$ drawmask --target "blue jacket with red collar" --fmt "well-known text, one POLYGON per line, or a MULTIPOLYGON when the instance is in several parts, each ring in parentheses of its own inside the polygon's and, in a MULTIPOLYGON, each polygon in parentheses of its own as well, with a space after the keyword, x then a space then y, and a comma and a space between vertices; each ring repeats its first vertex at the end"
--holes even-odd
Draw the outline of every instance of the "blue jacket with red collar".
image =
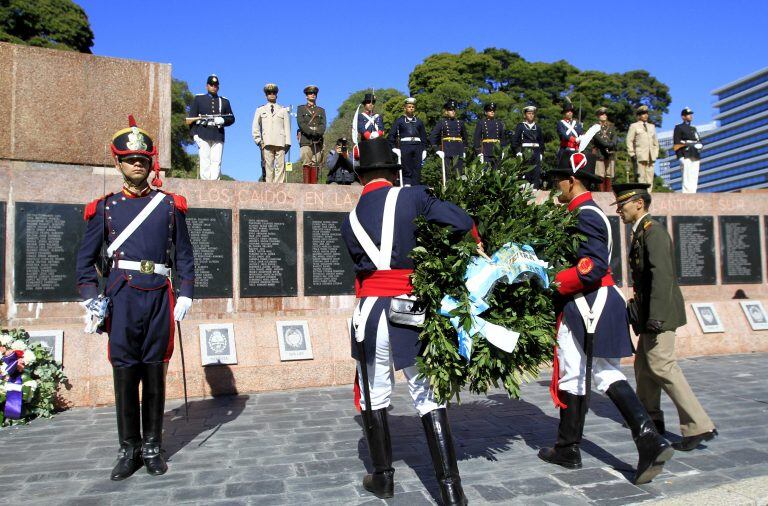
MULTIPOLYGON (((631 356, 633 351, 629 331, 626 303, 621 293, 614 287, 614 283, 610 270, 610 254, 609 249, 610 229, 603 213, 585 207, 599 208, 592 198, 591 192, 585 192, 572 200, 568 206, 569 211, 578 213, 576 229, 587 238, 579 244, 576 265, 560 272, 555 279, 558 284, 558 292, 563 298, 560 310, 564 320, 573 333, 574 337, 583 347, 586 330, 583 319, 574 300, 574 295, 583 294, 588 304, 593 307, 599 289, 605 285, 608 291, 606 303, 600 317, 594 334, 593 357, 614 358, 631 356)), ((613 247, 620 247, 619 238, 613 238, 613 247)))

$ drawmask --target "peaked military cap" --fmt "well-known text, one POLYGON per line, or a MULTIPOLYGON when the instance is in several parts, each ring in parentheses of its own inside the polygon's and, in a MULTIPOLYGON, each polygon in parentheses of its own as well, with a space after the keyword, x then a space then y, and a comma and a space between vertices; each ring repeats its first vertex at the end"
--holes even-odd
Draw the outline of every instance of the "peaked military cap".
POLYGON ((412 97, 407 97, 409 98, 406 98, 404 103, 407 104, 416 104, 416 99, 412 97))
POLYGON ((265 85, 263 89, 265 94, 266 93, 273 92, 278 93, 279 89, 277 85, 273 83, 269 83, 265 85))
POLYGON ((360 158, 359 159, 360 163, 356 170, 361 173, 369 170, 382 169, 389 169, 396 170, 399 166, 395 159, 389 143, 386 137, 381 136, 371 139, 362 139, 358 145, 360 158))
POLYGON ((215 74, 211 74, 207 79, 206 83, 209 85, 218 85, 219 83, 219 79, 217 75, 215 74))
POLYGON ((682 116, 690 114, 694 114, 694 112, 690 107, 686 107, 682 109, 681 114, 682 116))
POLYGON ((495 111, 497 106, 495 102, 490 102, 484 105, 484 111, 488 112, 489 111, 495 111))
POLYGON ((528 105, 523 108, 523 112, 525 113, 530 111, 535 113, 537 109, 537 107, 533 105, 528 105))
POLYGON ((309 85, 305 87, 303 91, 305 95, 310 94, 316 94, 319 92, 319 88, 315 85, 309 85))
POLYGON ((448 99, 445 103, 443 107, 446 110, 455 110, 457 105, 455 100, 451 99, 448 99))
POLYGON ((648 194, 648 188, 650 188, 650 184, 642 183, 621 183, 619 184, 614 184, 613 189, 616 199, 611 205, 617 204, 622 205, 633 200, 635 200, 644 194, 648 194))
POLYGON ((605 107, 599 107, 596 111, 596 115, 608 114, 608 109, 605 107))
POLYGON ((560 157, 557 167, 548 171, 551 176, 563 176, 567 177, 572 176, 587 182, 594 182, 598 183, 603 181, 603 178, 595 174, 595 165, 596 159, 591 153, 583 152, 577 152, 568 156, 567 153, 560 157))
POLYGON ((374 94, 372 93, 366 93, 362 101, 362 104, 365 104, 370 103, 375 104, 376 102, 376 98, 374 94))
POLYGON ((640 105, 642 106, 637 107, 635 113, 636 111, 636 115, 640 115, 645 113, 649 113, 649 109, 648 106, 644 105, 640 105))

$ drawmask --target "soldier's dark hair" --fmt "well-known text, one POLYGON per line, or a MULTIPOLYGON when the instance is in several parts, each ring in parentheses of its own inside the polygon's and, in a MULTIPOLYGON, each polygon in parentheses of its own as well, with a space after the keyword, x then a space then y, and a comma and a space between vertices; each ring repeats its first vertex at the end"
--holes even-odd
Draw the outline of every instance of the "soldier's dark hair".
POLYGON ((645 193, 640 195, 641 200, 643 201, 644 207, 647 211, 649 209, 651 204, 652 200, 651 194, 647 193, 645 193))

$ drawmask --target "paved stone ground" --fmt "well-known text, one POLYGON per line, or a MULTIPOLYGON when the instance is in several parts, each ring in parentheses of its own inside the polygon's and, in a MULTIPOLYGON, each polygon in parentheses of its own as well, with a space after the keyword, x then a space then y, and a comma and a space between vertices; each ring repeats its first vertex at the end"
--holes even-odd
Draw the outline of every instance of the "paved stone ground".
MULTIPOLYGON (((8 504, 131 504, 188 502, 210 504, 383 504, 363 490, 360 483, 368 457, 359 419, 351 401, 351 387, 344 386, 191 400, 189 424, 184 421, 179 401, 168 403, 165 443, 171 468, 164 477, 151 477, 142 471, 122 483, 107 479, 117 447, 113 408, 77 409, 21 427, 0 430, 0 478, 8 504)), ((619 414, 607 398, 594 393, 583 445, 584 469, 571 471, 543 463, 535 452, 554 440, 558 416, 549 399, 546 379, 524 387, 522 401, 510 400, 499 391, 486 396, 463 396, 463 404, 449 409, 465 491, 473 504, 628 504, 679 497, 706 489, 723 491, 723 486, 751 478, 768 476, 768 389, 764 377, 766 353, 689 359, 680 362, 693 388, 721 431, 720 437, 695 452, 677 454, 653 483, 638 487, 628 483, 637 456, 628 429, 621 426, 619 414)), ((433 504, 439 494, 419 419, 413 411, 405 384, 397 385, 389 420, 394 442, 396 495, 388 504, 433 504)), ((668 427, 675 428, 677 419, 673 406, 664 398, 668 427)))

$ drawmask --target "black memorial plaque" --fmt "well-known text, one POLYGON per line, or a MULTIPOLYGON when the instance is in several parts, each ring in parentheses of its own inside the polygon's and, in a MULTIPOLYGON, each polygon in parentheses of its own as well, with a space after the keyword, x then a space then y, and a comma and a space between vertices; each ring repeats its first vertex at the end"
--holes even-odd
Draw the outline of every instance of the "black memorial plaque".
POLYGON ((615 282, 618 286, 623 286, 622 262, 620 236, 620 218, 617 216, 608 216, 611 228, 612 241, 613 241, 611 256, 610 261, 610 266, 613 278, 615 282))
POLYGON ((240 297, 289 296, 297 296, 297 258, 296 213, 281 211, 241 210, 239 215, 240 223, 240 297))
POLYGON ((304 247, 304 295, 341 295, 354 293, 354 266, 341 235, 341 226, 348 213, 330 212, 304 212, 304 227, 303 231, 304 247))
POLYGON ((713 231, 714 233, 713 216, 674 216, 672 221, 673 227, 673 234, 676 262, 676 269, 679 285, 711 285, 716 284, 715 249, 713 231))
POLYGON ((721 271, 722 283, 726 284, 743 283, 762 283, 762 271, 759 232, 759 216, 719 216, 721 255, 721 271))
POLYGON ((5 297, 5 265, 6 223, 6 202, 0 202, 0 303, 5 302, 4 295, 5 297))
POLYGON ((15 250, 14 270, 15 282, 14 297, 17 302, 42 302, 79 300, 76 284, 76 256, 86 225, 83 220, 84 205, 18 202, 16 206, 15 219, 15 250))
POLYGON ((192 208, 187 211, 186 219, 193 248, 195 264, 195 298, 228 298, 233 296, 232 261, 232 213, 230 209, 192 208))

